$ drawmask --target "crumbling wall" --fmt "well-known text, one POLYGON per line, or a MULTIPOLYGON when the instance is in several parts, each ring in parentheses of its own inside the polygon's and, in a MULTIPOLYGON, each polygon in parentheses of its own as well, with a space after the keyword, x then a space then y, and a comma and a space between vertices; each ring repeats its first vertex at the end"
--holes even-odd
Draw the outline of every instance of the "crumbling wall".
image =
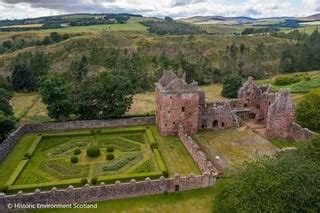
POLYGON ((271 105, 270 106, 268 110, 267 121, 267 129, 266 133, 269 138, 279 138, 286 139, 290 138, 290 128, 294 121, 294 106, 291 100, 290 96, 290 92, 287 90, 280 90, 276 95, 275 102, 271 105))
POLYGON ((292 123, 289 129, 288 134, 289 132, 289 137, 297 141, 302 141, 307 140, 317 135, 318 134, 306 128, 304 128, 298 124, 296 123, 292 123))
POLYGON ((187 150, 192 157, 194 161, 200 169, 202 173, 212 173, 217 175, 217 169, 213 166, 212 162, 208 159, 206 155, 200 148, 196 142, 187 134, 182 125, 179 125, 179 131, 178 135, 181 141, 184 145, 187 150))
POLYGON ((225 101, 215 101, 217 102, 206 103, 206 105, 200 108, 199 122, 198 127, 199 125, 199 129, 217 128, 219 129, 236 127, 235 117, 233 115, 229 102, 225 101))

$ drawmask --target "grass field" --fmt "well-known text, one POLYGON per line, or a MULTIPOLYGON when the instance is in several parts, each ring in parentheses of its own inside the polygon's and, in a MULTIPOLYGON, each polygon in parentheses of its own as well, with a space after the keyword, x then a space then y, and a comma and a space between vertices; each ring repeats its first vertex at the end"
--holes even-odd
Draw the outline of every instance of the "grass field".
POLYGON ((279 148, 294 147, 298 146, 301 142, 296 141, 292 140, 285 140, 275 139, 270 141, 271 143, 279 148))
POLYGON ((30 33, 48 33, 52 32, 67 33, 72 33, 91 32, 98 32, 103 30, 110 31, 146 31, 146 27, 143 25, 139 23, 128 23, 126 24, 118 24, 98 25, 83 26, 71 27, 64 27, 66 28, 51 29, 37 30, 27 31, 30 33))
POLYGON ((138 127, 118 128, 114 129, 110 128, 97 131, 86 130, 49 132, 45 132, 40 136, 37 134, 29 134, 25 135, 9 154, 7 158, 0 164, 0 170, 1 176, 0 183, 0 187, 5 185, 9 186, 9 191, 26 190, 37 188, 48 189, 53 186, 63 186, 71 184, 78 186, 81 178, 87 177, 89 181, 93 177, 98 177, 98 181, 103 181, 107 183, 114 183, 117 178, 126 181, 139 176, 143 179, 148 176, 156 178, 161 176, 162 168, 161 164, 164 164, 170 176, 172 176, 176 173, 183 175, 187 175, 191 173, 199 174, 199 170, 179 139, 175 137, 161 137, 158 132, 156 126, 146 127, 138 127), (161 154, 163 163, 159 162, 159 158, 154 157, 154 148, 150 148, 149 135, 147 138, 145 131, 151 131, 153 136, 158 144, 159 150, 161 154), (86 151, 89 146, 95 146, 100 148, 101 156, 94 158, 87 157, 86 151), (78 156, 79 162, 75 164, 70 163, 71 156, 75 156, 74 151, 77 147, 81 152, 78 156), (112 152, 114 159, 106 161, 107 147, 114 147, 112 152), (26 153, 29 153, 30 159, 23 160, 26 153))
POLYGON ((265 155, 273 155, 278 149, 268 141, 252 131, 247 129, 242 128, 240 129, 236 129, 214 130, 207 130, 201 131, 193 137, 202 149, 206 152, 209 158, 219 170, 225 174, 228 174, 241 166, 245 161, 249 161, 254 160, 265 155))
MULTIPOLYGON (((228 180, 219 179, 215 187, 210 188, 176 193, 148 196, 133 198, 100 202, 96 205, 98 205, 98 209, 79 209, 75 210, 80 213, 99 212, 105 212, 107 211, 111 213, 128 213, 126 212, 135 213, 151 213, 158 212, 167 213, 171 212, 182 213, 211 213, 213 208, 215 198, 217 193, 226 182, 228 180)), ((36 210, 28 211, 26 212, 66 213, 75 211, 74 209, 46 209, 44 210, 36 210)))

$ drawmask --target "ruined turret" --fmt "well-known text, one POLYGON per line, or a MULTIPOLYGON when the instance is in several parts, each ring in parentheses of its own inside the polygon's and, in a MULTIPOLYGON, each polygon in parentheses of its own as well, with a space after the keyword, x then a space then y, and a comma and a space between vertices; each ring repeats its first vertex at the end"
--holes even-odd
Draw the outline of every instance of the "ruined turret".
POLYGON ((269 138, 281 138, 285 139, 290 138, 290 129, 294 121, 294 106, 290 97, 290 91, 286 90, 280 90, 276 95, 276 97, 274 103, 269 106, 267 117, 267 131, 266 133, 269 138))

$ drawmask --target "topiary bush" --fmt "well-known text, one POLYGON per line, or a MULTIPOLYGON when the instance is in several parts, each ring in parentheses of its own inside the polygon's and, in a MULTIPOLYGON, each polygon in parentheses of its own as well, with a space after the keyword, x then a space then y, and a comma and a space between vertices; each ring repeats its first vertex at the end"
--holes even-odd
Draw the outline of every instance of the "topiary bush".
POLYGON ((29 159, 33 156, 29 153, 27 153, 24 155, 24 159, 29 159))
POLYGON ((91 180, 91 184, 96 185, 98 181, 97 177, 93 177, 91 180))
POLYGON ((169 176, 169 174, 167 170, 163 170, 165 171, 162 171, 162 175, 166 178, 170 177, 169 176))
POLYGON ((89 147, 87 150, 87 156, 90 157, 98 157, 100 154, 100 149, 97 147, 91 146, 93 147, 89 147))
POLYGON ((80 182, 83 186, 84 185, 88 183, 88 182, 87 178, 82 178, 80 182))
POLYGON ((110 153, 111 154, 107 154, 106 159, 108 160, 112 160, 116 157, 114 155, 110 153))
POLYGON ((9 192, 8 191, 8 186, 0 186, 0 192, 5 193, 9 192))
POLYGON ((158 149, 158 144, 154 143, 151 143, 150 146, 151 149, 158 149))
POLYGON ((74 154, 77 155, 81 154, 81 150, 78 148, 74 150, 74 154))
POLYGON ((77 163, 79 160, 77 156, 72 156, 70 161, 72 161, 70 162, 74 164, 77 163))
POLYGON ((107 147, 107 152, 113 152, 114 150, 114 148, 112 147, 107 147))

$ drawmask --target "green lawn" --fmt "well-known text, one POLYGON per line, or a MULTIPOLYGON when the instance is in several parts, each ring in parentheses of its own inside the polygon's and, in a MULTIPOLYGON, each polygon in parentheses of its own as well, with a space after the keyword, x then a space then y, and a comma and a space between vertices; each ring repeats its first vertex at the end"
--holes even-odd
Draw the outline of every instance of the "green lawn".
POLYGON ((158 178, 162 175, 161 171, 168 170, 170 177, 177 173, 183 175, 187 175, 191 173, 199 174, 199 170, 191 157, 178 138, 174 137, 161 137, 158 132, 156 126, 144 127, 139 127, 115 128, 101 129, 97 134, 97 130, 86 130, 46 132, 40 134, 26 134, 9 155, 0 165, 1 178, 0 183, 0 187, 8 184, 10 192, 14 192, 21 189, 31 191, 35 188, 49 189, 54 186, 62 188, 71 184, 78 186, 80 182, 81 178, 87 178, 98 177, 99 182, 114 183, 116 180, 127 181, 133 178, 139 180, 143 180, 147 177, 158 178), (100 148, 101 156, 94 158, 89 158, 86 153, 87 148, 91 146, 96 146, 100 148), (80 148, 81 152, 78 156, 79 162, 75 164, 70 163, 71 156, 75 156, 73 152, 76 148, 80 148), (106 160, 107 151, 107 147, 114 147, 112 154, 116 157, 112 160, 106 160), (150 143, 155 140, 158 145, 161 157, 157 157, 158 153, 157 148, 151 148, 150 143), (31 158, 25 163, 22 159, 26 153, 31 153, 31 158), (148 130, 153 135, 154 139, 149 138, 148 130))
POLYGON ((238 168, 245 162, 254 160, 262 156, 267 155, 271 155, 275 154, 278 150, 276 146, 272 145, 269 141, 263 138, 259 135, 248 129, 241 128, 241 129, 208 130, 199 131, 194 137, 194 138, 201 148, 201 149, 205 151, 208 156, 208 158, 212 161, 222 174, 227 174, 231 173, 238 168))
POLYGON ((273 139, 275 140, 271 140, 270 142, 279 148, 294 147, 298 146, 301 142, 299 142, 292 140, 287 140, 273 139))
MULTIPOLYGON (((214 201, 216 194, 226 182, 227 180, 222 179, 218 179, 216 186, 209 188, 176 193, 165 194, 132 198, 99 202, 97 209, 77 209, 77 212, 83 213, 92 212, 99 212, 122 213, 128 212, 132 213, 149 212, 161 212, 165 213, 169 212, 186 213, 208 213, 212 212, 214 201)), ((48 209, 44 210, 34 210, 29 212, 55 212, 59 213, 70 212, 74 212, 74 209, 48 209)))

